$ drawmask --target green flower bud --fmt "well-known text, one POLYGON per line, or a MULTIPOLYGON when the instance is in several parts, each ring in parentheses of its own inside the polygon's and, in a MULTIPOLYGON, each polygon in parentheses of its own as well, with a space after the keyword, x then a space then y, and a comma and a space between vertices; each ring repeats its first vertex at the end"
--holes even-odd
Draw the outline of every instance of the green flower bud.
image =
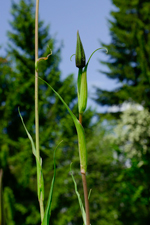
POLYGON ((76 53, 76 58, 75 59, 76 63, 76 67, 81 68, 85 67, 86 61, 85 53, 83 47, 79 34, 78 30, 77 32, 77 38, 76 53))

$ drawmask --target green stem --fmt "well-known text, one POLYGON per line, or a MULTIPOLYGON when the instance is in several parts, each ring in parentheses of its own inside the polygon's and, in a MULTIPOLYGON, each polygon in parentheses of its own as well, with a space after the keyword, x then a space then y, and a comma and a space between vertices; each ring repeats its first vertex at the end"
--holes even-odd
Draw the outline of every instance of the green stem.
MULTIPOLYGON (((36 144, 36 148, 37 158, 40 163, 40 159, 39 142, 39 120, 38 103, 38 69, 35 69, 35 132, 36 144)), ((35 64, 37 63, 38 57, 38 22, 39 6, 39 0, 36 0, 36 6, 35 23, 35 64)), ((42 193, 41 193, 39 201, 40 209, 41 218, 41 222, 43 221, 44 215, 44 207, 43 202, 42 193)))
MULTIPOLYGON (((86 225, 90 225, 90 214, 89 207, 88 192, 86 178, 86 173, 84 173, 81 171, 82 176, 82 180, 84 193, 85 206, 86 216, 86 225)), ((81 124, 82 126, 82 114, 79 114, 79 121, 81 124)))
POLYGON ((79 121, 81 124, 82 126, 82 114, 79 113, 79 121))

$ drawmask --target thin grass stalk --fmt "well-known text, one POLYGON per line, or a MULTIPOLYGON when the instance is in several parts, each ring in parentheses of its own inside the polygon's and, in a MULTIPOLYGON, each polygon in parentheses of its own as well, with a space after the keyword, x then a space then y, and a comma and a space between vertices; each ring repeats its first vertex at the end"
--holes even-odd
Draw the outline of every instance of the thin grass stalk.
MULTIPOLYGON (((86 217, 86 225, 90 225, 90 212, 89 207, 88 192, 86 178, 86 173, 82 173, 81 171, 82 179, 84 194, 85 205, 86 217)), ((81 124, 82 126, 82 114, 79 113, 79 121, 81 124)))
MULTIPOLYGON (((35 133, 36 137, 36 148, 38 160, 40 158, 39 147, 39 123, 38 106, 38 70, 35 70, 35 125, 36 135, 35 133)), ((39 0, 37 0, 36 3, 36 7, 35 24, 35 63, 37 62, 38 58, 38 18, 39 4, 39 0)))
MULTIPOLYGON (((38 70, 35 69, 35 132, 36 146, 37 158, 40 162, 40 158, 39 143, 39 119, 38 102, 38 70)), ((36 6, 35 23, 35 63, 37 62, 38 58, 38 22, 39 6, 39 0, 36 0, 36 6)), ((44 216, 44 206, 42 198, 42 193, 40 196, 39 203, 40 207, 41 221, 42 223, 44 216)))

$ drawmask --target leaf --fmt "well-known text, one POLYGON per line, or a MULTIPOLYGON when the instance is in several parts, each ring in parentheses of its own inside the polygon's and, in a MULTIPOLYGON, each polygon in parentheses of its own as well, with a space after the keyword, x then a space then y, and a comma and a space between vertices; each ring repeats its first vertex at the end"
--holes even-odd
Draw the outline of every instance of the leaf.
POLYGON ((31 143, 32 149, 32 151, 36 159, 37 173, 37 185, 38 199, 40 199, 42 193, 42 198, 44 201, 44 182, 42 170, 42 160, 40 157, 41 162, 38 160, 35 146, 32 138, 26 127, 20 112, 19 107, 18 109, 21 120, 26 132, 29 139, 31 143))
POLYGON ((71 164, 70 166, 70 170, 72 178, 74 183, 76 195, 77 195, 79 204, 81 211, 82 216, 84 224, 85 225, 86 225, 86 215, 84 207, 79 193, 77 189, 77 185, 72 172, 71 169, 71 164))
POLYGON ((50 87, 59 98, 65 106, 69 112, 73 120, 77 131, 78 137, 79 150, 80 160, 81 171, 84 173, 87 171, 87 153, 86 142, 85 137, 84 130, 78 119, 76 117, 72 112, 68 106, 59 94, 53 89, 51 85, 50 85, 45 81, 41 78, 39 76, 39 80, 40 79, 50 87))
POLYGON ((54 161, 54 174, 52 180, 50 189, 49 194, 49 195, 46 208, 44 215, 44 216, 43 220, 42 225, 48 225, 49 223, 51 212, 51 210, 52 198, 54 185, 56 173, 56 168, 55 157, 55 153, 58 147, 62 141, 57 145, 57 146, 54 151, 54 159, 53 157, 54 161))

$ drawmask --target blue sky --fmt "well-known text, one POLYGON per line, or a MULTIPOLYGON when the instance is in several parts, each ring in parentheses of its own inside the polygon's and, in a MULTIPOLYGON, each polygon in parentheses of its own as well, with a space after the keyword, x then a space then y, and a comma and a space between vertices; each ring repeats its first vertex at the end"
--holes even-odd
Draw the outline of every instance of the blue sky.
MULTIPOLYGON (((78 29, 84 48, 86 55, 87 60, 92 52, 97 48, 101 47, 99 41, 101 41, 107 44, 110 43, 111 39, 109 32, 109 25, 107 20, 111 18, 110 15, 110 11, 116 9, 111 2, 111 0, 73 0, 40 0, 39 11, 40 19, 44 20, 45 25, 50 24, 50 33, 56 37, 58 44, 63 41, 64 46, 61 54, 62 60, 60 64, 60 68, 62 72, 62 77, 65 77, 73 72, 77 78, 77 69, 74 63, 74 58, 72 58, 72 63, 70 60, 70 56, 75 53, 76 43, 76 34, 78 29)), ((93 56, 89 64, 88 73, 88 81, 89 97, 91 97, 94 92, 94 85, 109 90, 113 88, 117 85, 114 81, 108 79, 102 74, 97 70, 108 70, 108 68, 98 62, 100 60, 108 60, 107 54, 100 50, 93 56)), ((3 54, 6 46, 7 39, 6 34, 10 27, 8 21, 11 21, 12 18, 10 14, 11 4, 11 0, 6 0, 1 4, 0 11, 1 19, 0 24, 0 28, 1 32, 0 36, 1 54, 3 54)), ((95 105, 89 98, 88 105, 96 106, 99 112, 103 109, 95 105)))

